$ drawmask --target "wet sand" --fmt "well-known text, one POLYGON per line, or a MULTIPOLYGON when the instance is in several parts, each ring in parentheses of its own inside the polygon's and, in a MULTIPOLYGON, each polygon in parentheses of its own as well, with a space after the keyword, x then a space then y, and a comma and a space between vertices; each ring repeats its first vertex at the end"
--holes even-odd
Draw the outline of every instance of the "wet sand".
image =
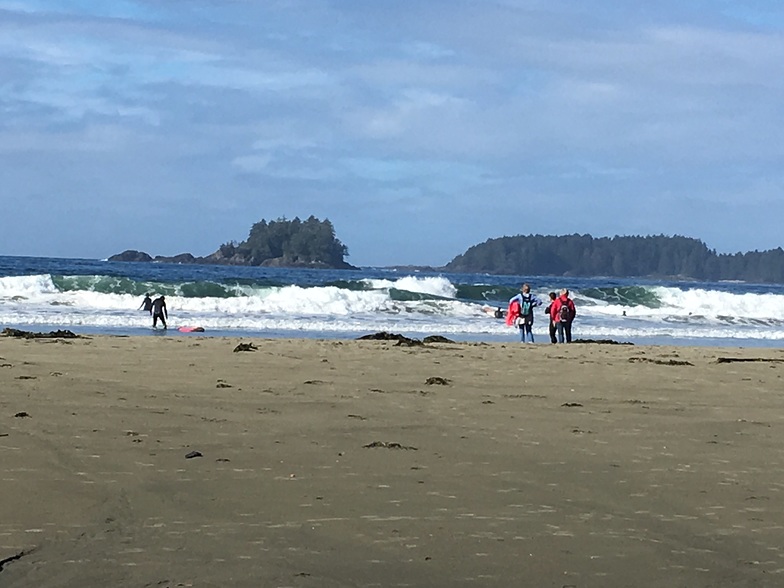
POLYGON ((425 586, 637 587, 782 586, 784 580, 784 350, 650 347, 601 345, 437 344, 409 348, 381 341, 276 340, 168 336, 27 340, 0 337, 0 584, 5 587, 252 587, 425 586), (257 350, 233 352, 239 342, 254 344, 257 350), (762 360, 718 363, 719 358, 762 360))

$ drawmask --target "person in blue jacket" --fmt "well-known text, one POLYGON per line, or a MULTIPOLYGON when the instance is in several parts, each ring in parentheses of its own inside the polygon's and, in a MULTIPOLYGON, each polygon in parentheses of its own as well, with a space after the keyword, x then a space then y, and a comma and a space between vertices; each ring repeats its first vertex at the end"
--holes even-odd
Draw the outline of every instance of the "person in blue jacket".
POLYGON ((521 336, 521 342, 526 342, 530 337, 530 342, 534 344, 534 337, 532 331, 532 327, 534 319, 534 308, 542 305, 542 301, 530 292, 530 284, 524 283, 521 288, 521 293, 511 298, 509 302, 517 301, 520 306, 520 315, 517 320, 517 324, 520 330, 521 336))

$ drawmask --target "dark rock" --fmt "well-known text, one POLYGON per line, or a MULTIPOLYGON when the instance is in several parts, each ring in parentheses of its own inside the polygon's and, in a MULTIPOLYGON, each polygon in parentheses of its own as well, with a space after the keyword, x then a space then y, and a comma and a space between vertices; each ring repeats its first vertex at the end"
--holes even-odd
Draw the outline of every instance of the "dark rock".
POLYGON ((199 263, 199 260, 190 253, 183 253, 173 256, 155 256, 154 261, 159 262, 169 263, 186 264, 190 264, 199 263))
POLYGON ((148 262, 187 264, 226 265, 294 268, 313 269, 347 269, 354 270, 359 269, 345 262, 330 264, 319 261, 302 261, 297 258, 287 257, 269 258, 258 263, 238 253, 228 256, 224 254, 219 250, 209 255, 202 257, 197 257, 190 253, 183 253, 173 256, 156 255, 154 258, 146 253, 133 250, 129 250, 108 258, 109 261, 148 262))
POLYGON ((294 258, 284 256, 282 257, 266 259, 260 263, 261 267, 287 267, 311 269, 359 269, 345 262, 334 264, 328 264, 324 262, 316 261, 304 261, 294 258))
POLYGON ((423 341, 425 344, 436 343, 455 343, 455 342, 445 337, 438 335, 432 335, 424 338, 423 341))
POLYGON ((150 262, 154 259, 147 253, 135 250, 127 250, 119 254, 114 255, 108 258, 108 261, 135 262, 150 262))
POLYGON ((39 333, 10 328, 4 328, 0 335, 8 337, 13 337, 30 339, 35 338, 79 338, 79 336, 68 330, 62 330, 52 331, 48 333, 39 333))
POLYGON ((357 338, 357 340, 374 340, 397 341, 397 346, 419 346, 423 345, 422 341, 416 339, 412 339, 399 334, 394 334, 383 331, 374 334, 366 335, 357 338))
POLYGON ((357 340, 394 340, 398 341, 405 338, 403 335, 390 333, 385 331, 374 333, 358 337, 357 340))
POLYGON ((402 335, 383 331, 372 334, 365 335, 357 338, 357 340, 372 340, 393 341, 397 341, 399 346, 420 346, 424 344, 439 343, 455 343, 455 342, 442 336, 436 335, 427 336, 421 341, 417 339, 413 339, 402 335))
POLYGON ((204 456, 201 452, 197 451, 192 451, 188 453, 185 456, 186 459, 190 459, 204 456))

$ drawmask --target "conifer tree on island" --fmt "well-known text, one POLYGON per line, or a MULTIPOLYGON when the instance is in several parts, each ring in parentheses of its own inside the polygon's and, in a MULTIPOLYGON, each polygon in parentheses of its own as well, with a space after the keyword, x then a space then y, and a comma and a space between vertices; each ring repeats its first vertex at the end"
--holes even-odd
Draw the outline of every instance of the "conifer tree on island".
POLYGON ((263 219, 253 225, 246 240, 238 243, 233 241, 222 244, 217 251, 205 257, 196 257, 188 252, 170 257, 164 256, 153 257, 143 252, 131 250, 109 257, 108 261, 154 261, 176 263, 191 263, 277 267, 298 267, 328 269, 356 269, 345 261, 348 251, 347 247, 336 237, 334 227, 328 219, 322 221, 311 215, 307 220, 301 221, 297 216, 292 220, 281 218, 269 222, 263 219))
POLYGON ((242 265, 292 267, 301 266, 317 266, 335 268, 352 268, 343 260, 348 254, 348 248, 336 238, 334 227, 328 219, 321 221, 312 215, 304 222, 296 217, 290 221, 283 218, 268 222, 263 219, 252 226, 247 240, 240 243, 229 242, 224 244, 213 254, 207 258, 213 263, 224 263, 242 265))
POLYGON ((492 273, 496 274, 632 277, 676 278, 702 280, 737 280, 766 283, 784 283, 784 251, 781 247, 771 250, 729 254, 718 254, 697 239, 680 236, 622 236, 594 238, 590 235, 573 234, 560 236, 547 235, 509 236, 491 239, 471 247, 448 263, 443 270, 459 273, 492 273))

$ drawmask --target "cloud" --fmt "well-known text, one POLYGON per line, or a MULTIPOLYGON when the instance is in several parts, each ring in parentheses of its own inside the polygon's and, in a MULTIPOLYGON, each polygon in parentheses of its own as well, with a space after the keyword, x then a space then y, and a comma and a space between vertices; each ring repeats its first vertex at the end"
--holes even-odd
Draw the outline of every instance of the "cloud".
POLYGON ((114 3, 0 0, 0 173, 7 179, 7 194, 44 198, 55 191, 63 202, 108 206, 104 222, 116 224, 115 244, 127 225, 146 226, 156 220, 125 204, 137 194, 154 193, 169 214, 213 214, 216 229, 249 225, 261 217, 322 215, 349 227, 355 263, 431 263, 445 260, 487 237, 521 232, 667 231, 689 229, 735 245, 764 238, 761 248, 775 240, 772 221, 762 215, 753 235, 731 237, 739 212, 736 198, 749 198, 767 208, 780 185, 784 147, 777 134, 784 117, 784 9, 761 0, 675 2, 584 3, 573 0, 518 0, 369 3, 287 0, 253 3, 240 0, 125 0, 114 3), (568 201, 577 214, 566 223, 551 222, 551 201, 568 201), (379 246, 378 226, 393 231, 392 246, 379 246), (44 155, 51 179, 39 179, 38 165, 44 155), (402 228, 417 236, 410 246, 402 228), (393 260, 390 251, 412 256, 393 260))

